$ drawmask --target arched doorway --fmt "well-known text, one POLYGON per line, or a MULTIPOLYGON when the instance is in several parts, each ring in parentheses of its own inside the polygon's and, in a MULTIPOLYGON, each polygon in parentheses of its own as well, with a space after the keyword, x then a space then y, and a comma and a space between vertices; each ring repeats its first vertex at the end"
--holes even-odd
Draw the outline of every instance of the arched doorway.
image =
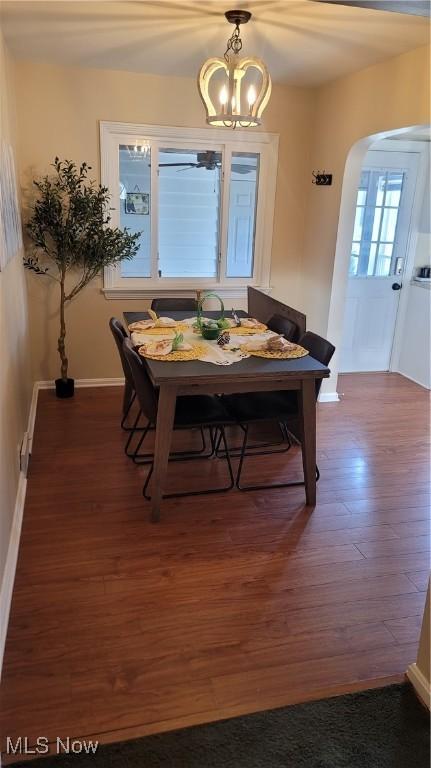
MULTIPOLYGON (((333 359, 331 378, 323 383, 320 400, 326 402, 339 400, 337 388, 345 326, 347 292, 352 250, 352 246, 359 187, 364 161, 371 148, 375 148, 379 143, 397 138, 400 148, 413 134, 418 141, 421 136, 429 142, 429 126, 411 126, 401 129, 371 135, 360 140, 351 148, 347 158, 344 173, 332 284, 327 336, 335 345, 337 349, 333 359)), ((396 318, 392 359, 394 365, 392 369, 397 370, 397 340, 401 333, 406 314, 407 291, 400 293, 399 309, 396 318)), ((411 222, 411 228, 405 267, 405 281, 409 280, 413 269, 412 252, 416 223, 413 218, 411 222)), ((416 188, 416 196, 423 196, 426 185, 429 181, 429 171, 427 165, 423 163, 419 167, 416 188)))

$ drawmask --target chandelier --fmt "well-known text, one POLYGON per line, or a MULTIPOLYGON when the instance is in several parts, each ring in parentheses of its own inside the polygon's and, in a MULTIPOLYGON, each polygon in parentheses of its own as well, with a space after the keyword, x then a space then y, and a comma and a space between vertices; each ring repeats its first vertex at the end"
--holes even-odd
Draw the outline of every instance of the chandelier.
POLYGON ((150 152, 150 141, 144 139, 139 142, 137 140, 133 146, 127 146, 127 151, 130 159, 134 161, 144 160, 149 158, 150 152))
POLYGON ((227 43, 227 48, 223 58, 216 57, 208 59, 201 67, 198 77, 198 88, 207 113, 206 122, 211 125, 235 128, 239 126, 245 128, 259 126, 261 122, 261 116, 269 100, 271 92, 271 79, 265 63, 261 59, 253 57, 240 58, 242 43, 240 35, 240 25, 248 22, 252 14, 244 9, 225 12, 226 20, 235 25, 234 31, 227 43), (214 101, 218 102, 216 107, 214 101))

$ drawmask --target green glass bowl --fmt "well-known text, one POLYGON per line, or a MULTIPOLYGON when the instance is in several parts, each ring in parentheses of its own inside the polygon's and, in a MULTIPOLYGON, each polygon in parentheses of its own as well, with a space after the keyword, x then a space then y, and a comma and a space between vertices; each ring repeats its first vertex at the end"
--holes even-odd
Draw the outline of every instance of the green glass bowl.
POLYGON ((204 339, 209 340, 216 340, 220 334, 220 330, 217 326, 216 328, 201 326, 201 334, 204 339))

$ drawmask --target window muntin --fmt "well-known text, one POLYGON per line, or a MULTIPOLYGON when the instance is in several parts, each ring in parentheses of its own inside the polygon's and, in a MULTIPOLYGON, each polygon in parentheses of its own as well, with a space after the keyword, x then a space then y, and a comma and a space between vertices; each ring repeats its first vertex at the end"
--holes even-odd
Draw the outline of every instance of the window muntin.
POLYGON ((394 256, 394 250, 405 172, 400 170, 368 170, 362 172, 358 192, 349 273, 349 277, 368 277, 373 276, 386 277, 397 273, 397 260, 394 256))

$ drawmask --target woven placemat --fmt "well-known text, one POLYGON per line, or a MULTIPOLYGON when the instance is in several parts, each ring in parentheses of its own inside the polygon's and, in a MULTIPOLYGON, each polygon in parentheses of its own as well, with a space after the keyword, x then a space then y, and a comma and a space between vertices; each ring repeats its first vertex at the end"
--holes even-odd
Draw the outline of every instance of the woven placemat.
POLYGON ((132 328, 132 331, 135 332, 142 333, 146 335, 175 335, 175 333, 184 332, 190 330, 189 325, 179 323, 174 326, 170 326, 149 328, 132 328))
POLYGON ((262 324, 254 328, 251 328, 239 326, 234 327, 226 329, 227 332, 231 334, 244 335, 249 335, 258 334, 268 330, 266 324, 262 324))
POLYGON ((205 346, 202 344, 193 345, 192 350, 179 350, 173 351, 165 355, 152 355, 145 352, 145 347, 143 346, 139 347, 138 352, 142 357, 160 361, 183 361, 196 360, 205 353, 205 346))
POLYGON ((274 351, 274 352, 263 350, 256 350, 248 349, 246 344, 241 346, 241 351, 247 352, 249 355, 269 359, 292 359, 304 357, 310 353, 305 349, 299 345, 297 345, 292 349, 284 351, 274 351))

